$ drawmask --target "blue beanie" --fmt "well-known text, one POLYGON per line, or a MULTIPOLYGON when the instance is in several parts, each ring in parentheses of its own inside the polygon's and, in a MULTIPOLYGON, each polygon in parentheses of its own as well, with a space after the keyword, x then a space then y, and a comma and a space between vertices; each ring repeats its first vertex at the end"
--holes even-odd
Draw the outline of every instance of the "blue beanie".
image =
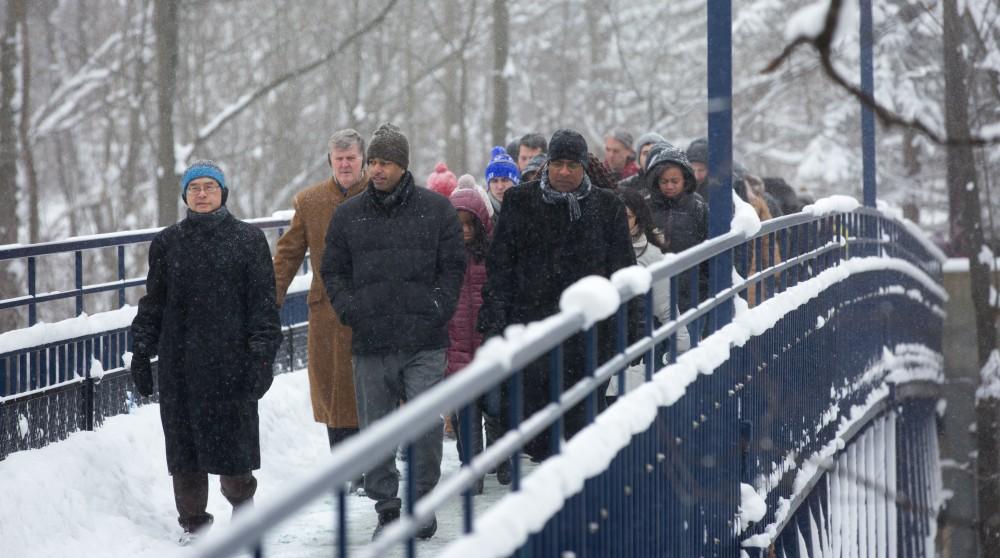
POLYGON ((225 196, 227 188, 223 171, 217 164, 209 160, 198 160, 191 164, 185 171, 181 179, 181 199, 185 199, 188 186, 190 182, 198 178, 211 178, 215 180, 223 190, 225 196))
POLYGON ((491 159, 486 169, 485 176, 488 189, 489 181, 493 178, 509 178, 516 186, 520 181, 520 172, 516 163, 508 154, 504 148, 500 146, 495 146, 491 151, 491 159))

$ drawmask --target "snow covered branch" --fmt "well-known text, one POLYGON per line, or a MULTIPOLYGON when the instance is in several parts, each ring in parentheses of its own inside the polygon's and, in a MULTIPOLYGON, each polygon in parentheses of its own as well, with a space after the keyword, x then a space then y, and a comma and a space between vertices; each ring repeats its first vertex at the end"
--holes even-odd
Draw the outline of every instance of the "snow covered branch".
POLYGON ((304 65, 284 73, 266 84, 250 92, 244 94, 235 102, 222 110, 205 125, 200 128, 190 148, 185 150, 188 154, 192 152, 209 139, 227 123, 255 102, 273 90, 284 84, 308 73, 322 66, 344 51, 349 46, 364 35, 381 24, 399 0, 390 0, 384 8, 372 19, 341 40, 334 48, 328 51, 320 57, 304 65))
POLYGON ((942 145, 970 145, 979 147, 1000 144, 1000 135, 984 136, 971 135, 967 138, 949 137, 938 132, 918 118, 908 118, 904 117, 878 101, 872 96, 863 91, 839 72, 833 64, 831 47, 841 20, 842 0, 830 0, 829 9, 824 19, 823 27, 815 34, 805 31, 785 46, 782 52, 765 67, 761 73, 766 74, 772 73, 781 67, 801 45, 811 45, 819 56, 821 66, 828 78, 872 110, 886 127, 898 126, 915 130, 926 136, 935 143, 942 145))

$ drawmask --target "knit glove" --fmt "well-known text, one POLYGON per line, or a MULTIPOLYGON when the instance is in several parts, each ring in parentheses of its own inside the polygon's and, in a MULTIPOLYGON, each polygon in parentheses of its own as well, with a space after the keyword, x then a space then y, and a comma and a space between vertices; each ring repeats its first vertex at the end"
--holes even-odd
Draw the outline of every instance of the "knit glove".
POLYGON ((266 359, 259 359, 255 361, 255 368, 256 377, 253 392, 257 400, 261 399, 269 389, 273 382, 273 366, 271 362, 266 359))
POLYGON ((149 356, 144 354, 133 354, 130 366, 130 370, 136 391, 142 396, 147 397, 151 396, 154 391, 154 384, 149 356))

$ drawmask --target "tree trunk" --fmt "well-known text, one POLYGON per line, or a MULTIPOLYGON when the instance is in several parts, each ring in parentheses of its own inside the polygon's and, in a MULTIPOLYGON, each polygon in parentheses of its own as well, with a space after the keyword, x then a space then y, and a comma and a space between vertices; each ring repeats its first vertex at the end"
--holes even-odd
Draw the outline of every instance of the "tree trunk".
MULTIPOLYGON (((944 0, 943 5, 945 96, 945 124, 950 143, 947 148, 947 176, 952 247, 956 255, 969 258, 972 300, 976 315, 978 361, 981 368, 986 363, 996 344, 996 332, 994 324, 994 311, 989 303, 990 273, 991 262, 981 262, 978 256, 984 245, 984 237, 981 224, 979 190, 976 185, 975 166, 972 148, 966 141, 970 136, 968 106, 969 93, 967 84, 968 68, 963 52, 965 48, 964 28, 958 11, 957 0, 944 0)), ((976 409, 978 518, 979 522, 979 549, 997 548, 1000 544, 1000 479, 996 476, 1000 469, 1000 456, 997 444, 1000 401, 992 398, 977 399, 976 409)))
POLYGON ((19 124, 18 129, 28 189, 29 215, 29 243, 36 243, 40 241, 39 234, 40 227, 39 200, 39 185, 33 157, 33 151, 29 135, 31 112, 30 97, 31 72, 29 31, 27 17, 27 6, 25 0, 18 0, 18 17, 21 28, 21 99, 19 124))
MULTIPOLYGON (((15 16, 16 6, 21 0, 7 0, 5 4, 5 13, 3 34, 0 38, 0 199, 7 201, 0 204, 0 244, 10 244, 17 243, 19 225, 17 211, 17 174, 18 140, 15 119, 14 99, 18 86, 15 71, 18 59, 16 37, 18 20, 15 16)), ((12 298, 19 295, 16 283, 16 278, 5 262, 0 262, 0 299, 12 298)), ((0 331, 9 331, 17 327, 17 313, 12 310, 0 310, 0 331)))
POLYGON ((167 226, 177 221, 178 185, 178 177, 175 171, 175 143, 173 118, 178 60, 178 51, 179 5, 172 0, 155 0, 154 13, 154 23, 156 35, 157 79, 158 151, 157 191, 158 213, 157 223, 161 226, 167 226))
MULTIPOLYGON (((442 83, 445 97, 443 138, 445 138, 444 161, 452 167, 458 170, 460 163, 460 148, 459 127, 461 126, 460 117, 458 86, 460 78, 460 62, 461 52, 455 52, 448 62, 445 69, 445 78, 442 83)), ((454 0, 445 0, 445 11, 444 34, 448 41, 456 40, 461 34, 459 23, 461 6, 454 0)), ((446 43, 445 48, 450 48, 446 43)))
POLYGON ((494 60, 493 73, 493 104, 492 133, 492 145, 507 145, 509 115, 509 103, 508 80, 504 73, 509 54, 509 15, 506 0, 494 0, 493 7, 494 60))

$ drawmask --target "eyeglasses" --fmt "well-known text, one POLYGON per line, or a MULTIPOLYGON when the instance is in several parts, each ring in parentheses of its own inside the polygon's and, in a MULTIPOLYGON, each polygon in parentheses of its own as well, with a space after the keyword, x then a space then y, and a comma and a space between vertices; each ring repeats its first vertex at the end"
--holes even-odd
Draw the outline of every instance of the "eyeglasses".
POLYGON ((187 190, 191 194, 198 195, 203 193, 211 195, 219 191, 220 187, 216 185, 207 185, 203 187, 201 186, 189 186, 187 190))
POLYGON ((579 161, 563 160, 549 160, 548 165, 551 170, 561 171, 565 169, 571 171, 578 171, 584 167, 579 161))

